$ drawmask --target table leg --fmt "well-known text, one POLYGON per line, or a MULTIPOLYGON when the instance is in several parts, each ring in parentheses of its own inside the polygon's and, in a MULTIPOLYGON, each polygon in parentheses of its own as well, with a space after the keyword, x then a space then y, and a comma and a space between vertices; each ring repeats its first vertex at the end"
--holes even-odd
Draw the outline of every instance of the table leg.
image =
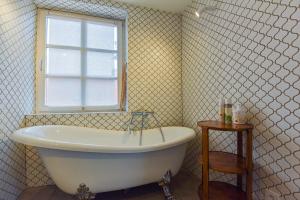
MULTIPOLYGON (((238 156, 243 157, 243 133, 242 131, 238 131, 237 134, 237 152, 238 156)), ((238 188, 242 190, 242 186, 243 178, 241 177, 244 177, 240 174, 238 174, 237 177, 237 184, 238 188)))
POLYGON ((206 128, 202 128, 202 144, 203 162, 203 173, 202 171, 203 177, 202 176, 203 186, 202 184, 203 189, 202 200, 208 200, 209 192, 209 156, 209 144, 208 129, 206 128))
POLYGON ((252 167, 253 169, 252 156, 253 146, 252 142, 253 138, 252 137, 252 130, 248 130, 247 133, 247 157, 246 161, 247 169, 246 189, 247 200, 252 200, 252 167))

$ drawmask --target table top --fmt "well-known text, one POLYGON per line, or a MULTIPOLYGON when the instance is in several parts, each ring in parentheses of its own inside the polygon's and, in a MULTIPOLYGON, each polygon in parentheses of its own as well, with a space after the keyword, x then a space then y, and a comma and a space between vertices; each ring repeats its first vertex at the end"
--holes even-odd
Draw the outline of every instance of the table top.
POLYGON ((253 129, 253 125, 249 124, 226 124, 219 121, 209 120, 205 121, 199 121, 198 124, 199 127, 205 128, 213 130, 228 131, 238 131, 249 130, 253 129))

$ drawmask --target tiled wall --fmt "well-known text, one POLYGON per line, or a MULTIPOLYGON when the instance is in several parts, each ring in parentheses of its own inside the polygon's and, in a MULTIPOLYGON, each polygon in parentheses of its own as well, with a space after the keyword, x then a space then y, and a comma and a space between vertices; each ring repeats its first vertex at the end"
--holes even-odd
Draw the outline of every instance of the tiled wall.
MULTIPOLYGON (((250 115, 250 122, 254 124, 254 198, 263 200, 267 188, 282 195, 281 199, 295 200, 300 198, 300 90, 300 12, 298 0, 275 1, 245 0, 232 1, 228 0, 197 0, 184 12, 183 23, 183 79, 184 125, 197 129, 196 124, 197 120, 216 119, 217 115, 217 102, 220 97, 232 98, 234 102, 240 102, 246 107, 250 115), (217 6, 217 10, 205 9, 206 5, 217 6), (200 19, 195 16, 195 9, 200 9, 200 19)), ((211 149, 235 152, 235 135, 215 134, 211 137, 210 144, 211 149)), ((200 150, 201 133, 190 147, 186 164, 194 173, 199 175, 200 170, 195 159, 200 150)), ((234 178, 217 173, 211 173, 211 179, 233 182, 234 178)))
MULTIPOLYGON (((108 1, 98 1, 42 0, 35 0, 39 7, 45 7, 49 9, 67 10, 89 14, 109 16, 116 18, 122 18, 124 13, 128 13, 128 105, 129 111, 142 110, 155 111, 163 126, 169 126, 182 125, 181 63, 181 16, 151 9, 129 6, 124 4, 112 3, 108 1), (117 9, 120 16, 111 16, 111 9, 117 9)), ((125 113, 107 114, 88 113, 86 114, 71 114, 33 115, 27 116, 26 126, 40 125, 45 124, 62 124, 111 129, 124 129, 124 124, 129 118, 129 114, 125 113)), ((28 186, 35 186, 47 184, 51 184, 52 182, 34 149, 28 146, 26 151, 27 161, 27 182, 28 186)))
POLYGON ((25 161, 25 147, 12 142, 8 137, 12 132, 22 126, 23 119, 25 114, 30 114, 33 108, 34 90, 34 66, 35 22, 35 7, 31 0, 18 1, 20 0, 1 0, 0 3, 0 200, 15 200, 20 193, 26 186, 25 161))
MULTIPOLYGON (((254 138, 254 198, 264 200, 264 193, 269 189, 281 194, 283 199, 300 199, 300 124, 299 119, 300 89, 300 23, 299 0, 275 1, 258 1, 196 0, 185 12, 181 23, 181 16, 144 8, 135 7, 103 0, 94 1, 90 0, 35 0, 38 5, 49 8, 117 18, 128 14, 129 44, 128 68, 129 111, 138 110, 152 110, 157 113, 163 126, 182 124, 182 109, 185 125, 196 129, 196 122, 201 119, 216 118, 218 97, 223 96, 240 102, 249 110, 250 122, 255 125, 254 138), (206 5, 214 5, 218 8, 214 11, 203 9, 206 5), (194 16, 195 9, 200 9, 200 19, 194 16), (183 106, 182 108, 181 85, 183 85, 183 106), (181 41, 182 45, 182 70, 181 67, 181 41), (181 69, 183 75, 181 84, 181 69), (183 32, 181 37, 181 25, 183 32)), ((8 135, 21 126, 24 114, 30 114, 33 109, 34 61, 35 7, 31 1, 1 0, 0 5, 0 82, 0 148, 0 199, 15 199, 25 186, 36 186, 52 183, 36 152, 31 147, 26 147, 27 170, 25 175, 25 147, 10 142, 8 135)), ((27 115, 26 126, 46 124, 63 124, 112 129, 122 129, 129 116, 125 113, 107 114, 88 113, 80 114, 27 115)), ((211 149, 235 152, 235 136, 220 133, 211 138, 210 145, 211 149)), ((200 172, 195 158, 199 152, 201 133, 198 138, 191 144, 185 164, 190 169, 196 174, 200 172)), ((210 179, 234 182, 233 177, 213 172, 210 179)))

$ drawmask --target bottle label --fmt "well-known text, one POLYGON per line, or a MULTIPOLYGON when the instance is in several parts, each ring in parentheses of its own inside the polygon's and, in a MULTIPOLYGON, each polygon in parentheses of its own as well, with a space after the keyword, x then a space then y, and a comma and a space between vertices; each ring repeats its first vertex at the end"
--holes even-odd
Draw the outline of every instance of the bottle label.
POLYGON ((230 107, 226 107, 225 105, 225 123, 227 124, 231 124, 232 122, 232 108, 230 107))
POLYGON ((224 108, 220 108, 219 111, 219 121, 224 122, 225 118, 225 112, 224 108))
POLYGON ((232 123, 232 115, 225 115, 225 123, 229 124, 232 123))

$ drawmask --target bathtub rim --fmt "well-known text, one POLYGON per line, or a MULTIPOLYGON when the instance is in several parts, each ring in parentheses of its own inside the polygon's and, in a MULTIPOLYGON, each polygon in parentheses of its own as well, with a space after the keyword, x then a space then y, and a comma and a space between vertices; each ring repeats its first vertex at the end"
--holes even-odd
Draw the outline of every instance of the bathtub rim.
MULTIPOLYGON (((179 140, 163 143, 158 143, 153 145, 131 146, 109 146, 89 144, 76 143, 72 142, 67 142, 50 139, 34 137, 35 136, 22 134, 25 129, 34 128, 44 128, 49 127, 53 128, 57 127, 78 128, 83 128, 96 130, 100 132, 101 130, 115 132, 112 130, 100 129, 76 126, 56 125, 44 125, 40 126, 35 126, 22 128, 17 130, 8 137, 15 142, 30 146, 48 149, 62 150, 69 151, 79 152, 102 153, 143 153, 162 150, 174 147, 188 142, 192 140, 196 135, 195 131, 193 129, 185 127, 176 126, 162 127, 162 129, 171 128, 176 128, 185 129, 186 133, 181 136, 179 140)), ((145 130, 145 132, 153 130, 156 128, 152 129, 145 130)), ((121 133, 123 131, 115 131, 121 133)), ((108 134, 114 134, 113 132, 108 134)))

